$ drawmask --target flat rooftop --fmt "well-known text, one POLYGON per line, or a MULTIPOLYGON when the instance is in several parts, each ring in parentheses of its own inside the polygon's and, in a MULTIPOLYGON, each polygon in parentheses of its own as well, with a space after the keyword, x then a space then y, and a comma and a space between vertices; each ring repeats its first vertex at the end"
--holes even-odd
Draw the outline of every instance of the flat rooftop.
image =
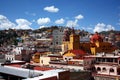
MULTIPOLYGON (((53 70, 53 68, 42 66, 34 66, 33 64, 34 68, 33 70, 43 71, 52 70, 53 70)), ((15 67, 22 68, 23 65, 21 64, 16 64, 18 63, 14 64, 8 64, 7 66, 15 67)))
POLYGON ((116 55, 115 56, 111 55, 107 55, 103 56, 101 55, 88 55, 90 56, 84 56, 87 57, 100 58, 119 58, 120 56, 116 55))
POLYGON ((22 80, 39 80, 50 77, 56 77, 54 76, 58 77, 59 72, 65 72, 65 70, 50 68, 51 67, 38 66, 32 65, 34 66, 33 69, 23 68, 23 64, 24 66, 23 62, 22 65, 18 60, 18 63, 16 62, 9 64, 0 65, 0 73, 2 73, 6 74, 20 77, 25 78, 22 80))

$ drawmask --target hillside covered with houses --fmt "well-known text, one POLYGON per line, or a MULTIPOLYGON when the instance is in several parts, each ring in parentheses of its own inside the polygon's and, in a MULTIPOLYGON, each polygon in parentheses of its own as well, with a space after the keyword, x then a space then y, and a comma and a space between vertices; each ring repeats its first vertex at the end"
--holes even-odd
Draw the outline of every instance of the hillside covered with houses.
MULTIPOLYGON (((72 28, 57 26, 51 26, 53 27, 48 27, 35 30, 14 30, 16 29, 2 30, 0 32, 0 60, 1 64, 5 66, 11 66, 18 67, 18 66, 23 69, 25 68, 30 69, 30 68, 39 70, 51 72, 49 70, 53 69, 57 69, 64 70, 60 72, 68 71, 64 72, 65 76, 61 78, 61 76, 57 77, 58 78, 53 80, 57 80, 66 80, 65 77, 69 77, 69 79, 67 80, 80 80, 78 79, 85 80, 98 80, 101 78, 106 79, 104 80, 110 79, 108 80, 117 79, 115 78, 120 79, 119 75, 120 71, 119 69, 120 47, 120 32, 118 31, 112 31, 97 33, 99 32, 93 33, 91 33, 84 30, 80 30, 72 28), (110 76, 108 78, 108 72, 110 76), (83 76, 85 77, 83 79, 82 75, 83 76), (18 62, 20 61, 22 61, 22 62, 18 62), (32 66, 32 67, 29 66, 33 65, 32 66), (104 76, 104 77, 101 76, 105 75, 104 76), (109 70, 106 69, 108 68, 109 70)), ((21 77, 21 75, 16 78, 18 78, 23 79, 25 75, 21 77)), ((10 78, 8 74, 7 73, 7 78, 10 78)), ((60 74, 60 73, 56 71, 56 74, 60 74)), ((16 77, 13 71, 13 76, 16 77)), ((42 74, 46 74, 47 73, 41 72, 42 74)), ((5 74, 8 72, 4 72, 5 74)), ((8 73, 10 73, 9 70, 8 73)), ((47 75, 46 78, 48 78, 47 75)))

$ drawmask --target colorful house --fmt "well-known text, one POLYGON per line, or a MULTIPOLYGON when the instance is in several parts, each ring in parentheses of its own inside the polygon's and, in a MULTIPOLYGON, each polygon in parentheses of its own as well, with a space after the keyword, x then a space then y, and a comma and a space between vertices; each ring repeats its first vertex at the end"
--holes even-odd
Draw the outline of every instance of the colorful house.
POLYGON ((79 35, 78 35, 74 33, 70 35, 70 41, 64 41, 62 45, 62 51, 63 53, 69 50, 76 50, 81 49, 88 53, 90 53, 94 55, 96 55, 96 53, 101 52, 112 52, 116 49, 115 48, 112 44, 108 42, 104 42, 102 37, 96 32, 90 39, 90 42, 80 42, 80 39, 79 35))
POLYGON ((115 50, 115 46, 114 48, 112 44, 108 42, 104 42, 102 37, 96 32, 90 39, 91 39, 91 45, 90 50, 91 48, 91 53, 94 55, 96 55, 96 53, 104 52, 108 53, 106 52, 113 52, 115 50))
POLYGON ((76 69, 78 68, 76 67, 80 67, 77 69, 82 70, 90 70, 92 66, 92 61, 94 61, 94 58, 86 57, 84 57, 88 55, 88 54, 82 50, 69 50, 69 51, 64 53, 63 56, 63 60, 66 61, 70 69, 73 69, 71 68, 76 69), (74 66, 74 67, 73 68, 73 66, 74 66))
POLYGON ((77 59, 82 58, 86 55, 88 55, 82 50, 69 50, 63 54, 63 59, 66 61, 68 61, 74 58, 77 59))
POLYGON ((94 61, 94 58, 88 57, 84 57, 88 55, 87 53, 86 53, 82 50, 69 50, 63 54, 63 59, 59 60, 61 59, 55 60, 51 60, 49 65, 50 67, 61 68, 69 70, 74 72, 75 71, 86 70, 90 70, 92 66, 92 62, 94 61))

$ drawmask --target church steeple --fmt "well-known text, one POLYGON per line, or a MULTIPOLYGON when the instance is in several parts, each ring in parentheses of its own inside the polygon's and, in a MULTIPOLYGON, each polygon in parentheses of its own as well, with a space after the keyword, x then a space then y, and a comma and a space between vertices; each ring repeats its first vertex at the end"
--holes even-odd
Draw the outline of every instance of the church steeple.
POLYGON ((72 29, 71 34, 75 34, 75 31, 73 26, 72 29))
POLYGON ((80 45, 80 39, 79 35, 75 34, 75 31, 73 27, 72 29, 72 33, 71 31, 70 39, 69 50, 78 49, 79 49, 80 45))

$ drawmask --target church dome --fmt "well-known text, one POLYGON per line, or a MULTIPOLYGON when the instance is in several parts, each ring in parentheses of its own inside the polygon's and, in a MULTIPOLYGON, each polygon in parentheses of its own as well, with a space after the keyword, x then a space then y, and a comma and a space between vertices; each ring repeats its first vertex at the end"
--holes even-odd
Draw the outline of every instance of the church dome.
POLYGON ((90 38, 91 42, 97 42, 95 41, 103 42, 103 39, 97 32, 90 38))

